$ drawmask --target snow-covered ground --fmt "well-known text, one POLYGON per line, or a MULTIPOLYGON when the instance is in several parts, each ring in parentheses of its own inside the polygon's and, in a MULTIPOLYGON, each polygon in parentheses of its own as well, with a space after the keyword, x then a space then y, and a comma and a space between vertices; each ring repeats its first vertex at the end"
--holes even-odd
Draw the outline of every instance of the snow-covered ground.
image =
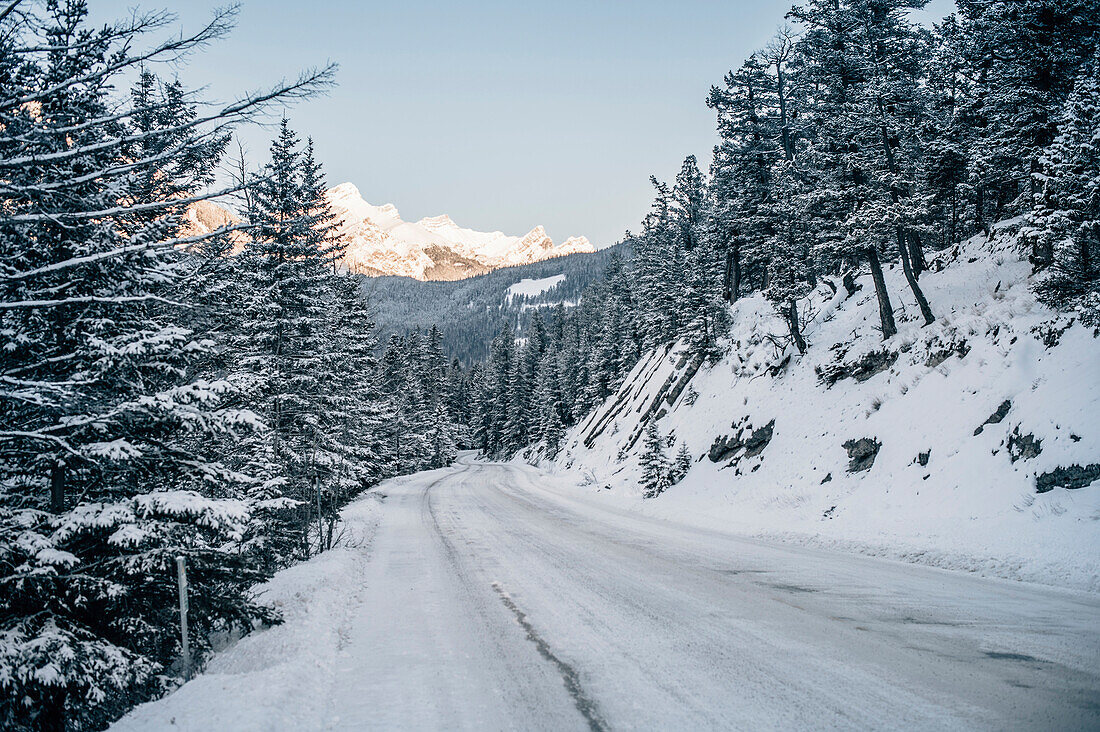
POLYGON ((652 354, 638 365, 619 392, 567 436, 566 451, 553 466, 581 491, 599 495, 646 514, 743 533, 853 550, 999 576, 1100 591, 1100 482, 1074 490, 1059 487, 1037 494, 1036 478, 1055 469, 1100 464, 1100 341, 1092 330, 1037 303, 1029 288, 1028 271, 1008 222, 988 242, 983 235, 941 255, 920 280, 938 320, 925 328, 899 267, 885 273, 900 327, 898 335, 883 343, 870 277, 859 278, 862 290, 849 299, 822 286, 814 293, 805 332, 811 347, 805 356, 777 349, 768 334, 785 334, 785 327, 762 296, 746 298, 734 306, 731 352, 714 366, 701 369, 674 399, 664 398, 689 369, 677 352, 652 354), (669 438, 669 458, 685 442, 694 461, 687 477, 655 500, 641 500, 639 487, 642 416, 658 400, 659 431, 669 438), (869 469, 849 473, 851 458, 845 443, 857 450, 880 445, 869 469), (864 372, 826 384, 839 365, 852 366, 866 357, 864 372))
POLYGON ((533 297, 539 295, 555 286, 566 279, 564 274, 559 274, 548 277, 536 279, 523 279, 519 282, 514 284, 509 287, 506 293, 506 299, 509 301, 518 296, 527 297, 533 297))
POLYGON ((641 516, 528 466, 475 463, 467 455, 454 467, 388 482, 379 489, 385 500, 369 495, 345 511, 352 544, 280 573, 264 590, 285 609, 286 624, 253 634, 214 658, 205 673, 162 700, 139 707, 115 726, 119 730, 518 729, 775 729, 836 728, 917 729, 1085 729, 1100 726, 1099 598, 1093 594, 1000 580, 817 548, 773 544, 641 516))
POLYGON ((366 588, 365 579, 369 553, 380 515, 379 494, 371 494, 345 509, 342 546, 278 573, 272 580, 257 588, 258 597, 282 610, 285 623, 248 635, 227 650, 214 655, 204 672, 164 699, 139 707, 114 726, 120 730, 184 729, 221 730, 310 729, 327 713, 328 694, 334 680, 335 662, 351 626, 357 619, 366 588))

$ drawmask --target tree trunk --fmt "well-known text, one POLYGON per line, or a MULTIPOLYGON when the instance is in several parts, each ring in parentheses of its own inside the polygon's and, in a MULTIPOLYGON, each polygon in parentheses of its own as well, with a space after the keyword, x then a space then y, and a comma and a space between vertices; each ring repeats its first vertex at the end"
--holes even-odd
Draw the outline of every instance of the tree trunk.
POLYGON ((50 482, 51 499, 50 504, 52 513, 59 514, 65 510, 65 464, 59 460, 51 469, 50 482))
POLYGON ((317 519, 318 531, 318 555, 324 550, 324 531, 322 505, 321 497, 320 482, 316 474, 314 477, 314 486, 316 495, 318 515, 317 519))
POLYGON ((66 709, 67 691, 63 690, 47 691, 36 720, 37 728, 45 732, 66 732, 66 709))
POLYGON ((959 219, 958 206, 958 199, 957 186, 952 186, 951 203, 951 212, 948 233, 948 241, 944 243, 946 247, 956 243, 959 219))
POLYGON ((789 330, 801 355, 806 353, 806 344, 799 327, 798 315, 796 301, 792 299, 789 303, 787 315, 789 330))
POLYGON ((727 250, 723 286, 723 296, 726 302, 731 304, 739 299, 740 280, 741 276, 740 267, 739 247, 731 244, 727 250))
POLYGON ((975 226, 978 231, 983 231, 988 237, 989 231, 984 219, 985 197, 985 186, 979 185, 976 190, 975 211, 975 226))
POLYGON ((740 261, 740 247, 736 246, 733 250, 732 275, 732 290, 731 292, 734 303, 740 298, 740 287, 742 275, 740 261))
POLYGON ((725 265, 723 277, 723 300, 728 303, 733 303, 732 294, 732 272, 733 252, 732 248, 727 250, 725 260, 725 265))
POLYGON ((907 233, 910 259, 914 275, 918 279, 923 271, 927 271, 927 264, 924 255, 922 240, 919 233, 910 229, 907 233))
POLYGON ((903 269, 907 281, 917 301, 926 325, 929 325, 936 321, 931 311, 929 304, 920 287, 910 259, 910 250, 906 243, 906 234, 903 227, 899 226, 897 234, 903 269))
POLYGON ((872 247, 867 250, 867 255, 874 283, 878 302, 881 325, 884 340, 896 335, 897 330, 888 293, 886 287, 882 268, 876 248, 872 247))

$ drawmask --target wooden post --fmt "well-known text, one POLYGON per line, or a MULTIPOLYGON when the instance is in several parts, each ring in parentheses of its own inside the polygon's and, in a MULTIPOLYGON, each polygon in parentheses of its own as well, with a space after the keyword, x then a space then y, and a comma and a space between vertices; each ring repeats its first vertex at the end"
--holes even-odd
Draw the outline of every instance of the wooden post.
POLYGON ((179 604, 181 635, 181 656, 184 680, 189 680, 191 673, 191 662, 188 633, 188 607, 187 584, 185 561, 184 556, 176 556, 179 593, 179 604))
POLYGON ((314 477, 314 484, 317 502, 318 518, 318 544, 319 542, 318 555, 324 550, 324 540, 323 521, 321 503, 320 483, 316 471, 314 477))

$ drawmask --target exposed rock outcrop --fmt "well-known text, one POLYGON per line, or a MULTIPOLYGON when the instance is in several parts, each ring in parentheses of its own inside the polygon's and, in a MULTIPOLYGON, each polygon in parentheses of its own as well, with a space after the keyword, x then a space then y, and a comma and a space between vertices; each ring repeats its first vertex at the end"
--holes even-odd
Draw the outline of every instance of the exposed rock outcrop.
POLYGON ((881 443, 876 438, 861 438, 857 440, 849 440, 842 444, 847 451, 849 458, 848 472, 854 473, 869 470, 873 465, 876 457, 881 447, 881 443))

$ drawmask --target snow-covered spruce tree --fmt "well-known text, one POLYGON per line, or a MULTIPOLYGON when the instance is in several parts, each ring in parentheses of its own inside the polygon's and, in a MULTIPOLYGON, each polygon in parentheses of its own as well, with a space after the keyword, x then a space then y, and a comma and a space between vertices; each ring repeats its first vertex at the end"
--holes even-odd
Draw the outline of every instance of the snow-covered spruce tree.
POLYGON ((939 232, 935 248, 942 249, 960 241, 977 228, 969 228, 976 218, 972 201, 974 188, 969 179, 969 170, 973 153, 973 138, 978 130, 966 100, 973 97, 974 82, 965 61, 961 28, 957 14, 952 14, 933 27, 930 52, 925 60, 924 69, 927 119, 921 132, 926 141, 922 163, 929 194, 929 214, 933 225, 939 232))
POLYGON ((799 202, 800 184, 794 161, 777 163, 773 195, 768 205, 771 235, 765 240, 769 257, 768 271, 769 275, 765 295, 786 322, 789 334, 800 354, 805 354, 807 347, 803 336, 797 302, 811 292, 814 279, 814 267, 809 250, 804 219, 800 216, 799 202))
POLYGON ((807 59, 808 81, 825 91, 814 111, 825 114, 811 143, 812 154, 801 161, 823 163, 833 174, 831 184, 848 188, 850 207, 842 225, 844 253, 869 262, 878 297, 883 338, 896 334, 892 308, 882 272, 881 255, 899 255, 905 275, 926 323, 935 319, 917 280, 923 260, 918 224, 924 215, 925 200, 919 188, 921 155, 917 124, 923 112, 920 79, 922 60, 928 54, 923 35, 910 19, 910 12, 927 4, 927 0, 814 0, 791 11, 791 16, 809 29, 796 47, 807 59))
POLYGON ((420 328, 416 327, 405 336, 405 369, 404 384, 401 388, 406 391, 408 407, 408 430, 405 441, 408 451, 403 457, 400 469, 422 469, 427 467, 430 450, 428 443, 428 430, 432 408, 427 388, 427 380, 425 376, 425 345, 424 336, 420 328))
POLYGON ((423 342, 420 367, 415 375, 421 382, 424 396, 424 429, 427 445, 426 468, 444 467, 452 463, 457 455, 457 428, 453 421, 449 407, 450 397, 448 390, 448 369, 442 346, 442 334, 434 323, 423 342))
POLYGON ((228 126, 273 102, 309 92, 327 79, 326 71, 198 116, 178 84, 159 90, 140 66, 176 59, 227 32, 232 12, 218 13, 206 28, 139 51, 146 34, 164 28, 172 18, 150 13, 94 31, 85 25, 86 3, 74 0, 41 5, 6 3, 0 21, 0 283, 0 329, 3 351, 0 394, 0 725, 6 729, 97 729, 131 705, 165 688, 178 650, 174 557, 186 556, 192 579, 191 618, 195 644, 200 654, 211 630, 275 618, 248 598, 247 588, 263 576, 236 548, 256 506, 241 496, 251 480, 223 465, 209 445, 220 433, 251 428, 255 415, 226 406, 230 385, 197 376, 195 367, 211 344, 187 329, 186 306, 176 300, 184 258, 178 246, 199 243, 204 237, 180 237, 183 207, 201 198, 228 126), (126 99, 112 94, 136 73, 139 87, 126 99))
POLYGON ((711 170, 708 233, 716 250, 725 254, 722 269, 723 299, 733 303, 744 293, 767 286, 769 257, 765 242, 774 230, 774 168, 781 160, 792 160, 801 135, 794 121, 797 110, 797 100, 790 70, 794 55, 790 32, 782 31, 765 50, 748 58, 738 70, 727 74, 722 87, 712 87, 707 103, 716 112, 720 142, 715 148, 711 170))
POLYGON ((672 191, 673 215, 679 233, 680 247, 684 253, 685 271, 681 274, 682 292, 679 300, 681 312, 680 318, 690 354, 697 362, 718 357, 717 340, 727 329, 726 315, 716 271, 717 258, 707 227, 708 192, 706 183, 698 168, 695 156, 689 156, 684 162, 672 191))
POLYGON ((1100 327, 1100 59, 1078 79, 1064 112, 1057 137, 1041 159, 1041 194, 1035 211, 1029 216, 1021 233, 1021 241, 1030 244, 1032 251, 1049 252, 1050 266, 1036 280, 1035 289, 1041 300, 1055 307, 1079 309, 1084 323, 1100 327))
POLYGON ((472 393, 468 386, 468 373, 462 366, 458 358, 453 358, 447 374, 445 397, 445 405, 449 419, 454 427, 456 444, 462 449, 469 449, 475 447, 472 432, 475 422, 474 416, 478 413, 473 407, 471 397, 472 393))
POLYGON ((545 351, 538 364, 534 397, 538 423, 536 433, 544 448, 544 455, 551 460, 555 459, 560 451, 562 440, 564 436, 564 426, 562 418, 562 401, 559 386, 558 372, 560 361, 560 353, 552 348, 545 351))
MULTIPOLYGON (((1082 68, 1094 55, 1100 36, 1100 3, 1096 0, 958 0, 960 52, 973 83, 962 103, 968 131, 970 185, 974 190, 977 226, 1027 212, 1039 199, 1041 188, 1040 174, 1043 152, 1054 140, 1064 105, 1082 68)), ((1048 265, 1054 252, 1036 249, 1031 255, 1039 266, 1048 265)))
POLYGON ((672 483, 679 483, 688 473, 692 466, 693 461, 687 443, 681 442, 680 447, 674 459, 672 470, 672 483))
POLYGON ((485 395, 485 454, 492 456, 501 456, 507 452, 507 445, 505 441, 505 426, 507 422, 511 400, 510 395, 511 376, 515 357, 515 338, 511 326, 505 324, 491 344, 490 355, 484 373, 485 395))
POLYGON ((426 467, 431 468, 444 467, 451 464, 457 456, 457 443, 455 437, 455 430, 445 404, 437 399, 428 417, 427 432, 426 436, 428 451, 426 467))
POLYGON ((302 155, 300 167, 301 182, 300 187, 303 207, 310 219, 306 234, 308 239, 321 253, 322 259, 330 265, 333 274, 337 273, 339 262, 343 259, 347 246, 347 242, 334 235, 338 220, 326 197, 327 185, 321 164, 316 160, 313 137, 308 137, 302 155))
POLYGON ((789 31, 782 31, 763 51, 750 58, 737 72, 727 75, 725 89, 713 88, 708 104, 718 112, 719 131, 723 141, 716 151, 713 173, 715 228, 718 232, 729 226, 723 220, 732 219, 737 254, 727 265, 733 291, 751 288, 761 288, 788 325, 790 336, 802 354, 806 347, 799 320, 798 300, 808 294, 815 279, 815 256, 812 245, 816 237, 820 253, 828 252, 836 236, 826 228, 836 226, 836 221, 822 222, 820 214, 830 208, 817 206, 819 178, 800 159, 804 137, 791 122, 795 112, 808 102, 795 93, 800 79, 790 68, 799 59, 789 31), (742 257, 752 261, 749 276, 742 285, 742 257))
POLYGON ((757 89, 761 72, 758 64, 746 62, 738 72, 730 72, 725 78, 725 88, 712 87, 707 104, 717 112, 720 142, 714 149, 710 171, 712 204, 709 209, 708 232, 716 248, 723 254, 722 281, 723 299, 729 303, 736 302, 743 294, 743 276, 745 249, 756 240, 755 203, 767 195, 768 156, 764 153, 752 154, 751 147, 766 139, 759 130, 760 116, 757 109, 757 89))
POLYGON ((680 312, 681 276, 684 268, 683 245, 680 229, 674 217, 672 192, 667 184, 651 177, 656 194, 651 210, 644 219, 642 233, 635 241, 635 258, 634 262, 635 286, 639 303, 639 329, 647 348, 675 342, 680 328, 680 312))
POLYGON ((531 396, 532 384, 527 375, 526 365, 528 348, 521 348, 516 354, 508 377, 507 396, 507 414, 503 428, 503 440, 506 454, 513 453, 529 443, 531 422, 531 396))
POLYGON ((316 522, 317 537, 309 543, 323 550, 334 546, 340 510, 350 499, 388 475, 406 471, 390 453, 385 427, 391 412, 381 390, 373 324, 360 291, 360 277, 337 269, 346 244, 333 235, 336 218, 327 199, 325 177, 321 165, 316 161, 312 138, 308 138, 300 161, 300 191, 302 211, 308 220, 302 245, 319 254, 325 272, 315 296, 324 309, 318 327, 318 376, 313 400, 316 405, 316 423, 313 452, 316 478, 312 502, 310 526, 316 522))
MULTIPOLYGON (((587 403, 598 404, 617 389, 625 372, 625 365, 629 355, 628 315, 626 311, 629 305, 624 295, 624 284, 617 274, 609 270, 610 278, 590 289, 586 295, 588 299, 583 313, 590 318, 589 326, 592 330, 592 345, 588 358, 588 383, 584 385, 587 403)), ((621 267, 621 261, 612 261, 610 268, 621 267)))
POLYGON ((422 430, 423 425, 421 383, 413 368, 408 347, 408 334, 401 336, 393 334, 379 359, 379 381, 388 417, 385 430, 385 436, 389 445, 389 473, 398 475, 423 461, 425 453, 422 430))
POLYGON ((327 311, 328 264, 310 231, 312 218, 305 204, 301 182, 301 158, 297 137, 284 117, 270 151, 271 158, 251 187, 247 216, 253 231, 240 256, 247 285, 243 293, 241 329, 236 342, 233 380, 262 415, 268 429, 256 442, 255 448, 271 471, 266 485, 274 485, 297 505, 284 509, 267 528, 267 556, 274 567, 308 556, 309 519, 316 505, 322 458, 319 454, 323 442, 322 408, 318 397, 322 392, 324 339, 327 311))
POLYGON ((651 419, 646 425, 643 443, 643 451, 639 461, 642 471, 640 481, 643 493, 643 498, 654 498, 658 496, 671 486, 671 466, 665 451, 665 440, 660 434, 655 421, 651 419))
POLYGON ((358 276, 346 274, 333 276, 333 299, 324 355, 326 363, 326 420, 331 464, 329 484, 333 503, 325 518, 334 521, 337 508, 364 489, 397 472, 386 432, 391 413, 390 406, 382 393, 374 325, 365 312, 365 305, 360 294, 358 276))
POLYGON ((488 390, 488 383, 486 377, 487 364, 474 362, 466 372, 465 385, 467 396, 469 442, 468 447, 477 451, 482 455, 489 455, 489 433, 491 425, 491 400, 488 390))

